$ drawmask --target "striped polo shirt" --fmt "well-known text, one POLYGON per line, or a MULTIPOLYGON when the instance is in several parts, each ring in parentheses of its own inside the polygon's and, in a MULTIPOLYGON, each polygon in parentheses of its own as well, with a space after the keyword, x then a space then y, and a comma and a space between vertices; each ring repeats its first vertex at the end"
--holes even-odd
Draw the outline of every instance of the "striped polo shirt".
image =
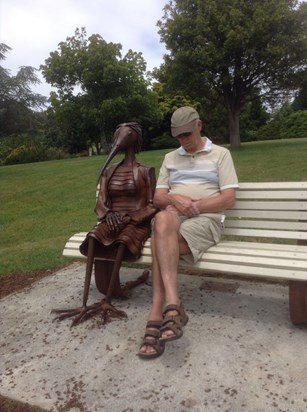
POLYGON ((223 190, 230 188, 238 188, 238 181, 232 158, 229 150, 223 147, 213 144, 209 138, 203 137, 204 143, 204 148, 193 154, 187 153, 182 146, 166 155, 162 164, 156 186, 157 189, 168 189, 170 193, 186 195, 192 198, 205 198, 217 195, 223 190))

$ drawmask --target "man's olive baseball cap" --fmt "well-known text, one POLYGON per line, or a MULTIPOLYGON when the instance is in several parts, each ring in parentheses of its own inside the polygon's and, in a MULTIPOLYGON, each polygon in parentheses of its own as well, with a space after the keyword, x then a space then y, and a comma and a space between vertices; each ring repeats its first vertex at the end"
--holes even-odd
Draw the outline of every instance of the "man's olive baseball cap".
POLYGON ((171 118, 171 133, 173 137, 177 136, 184 133, 190 133, 194 131, 195 125, 195 120, 199 119, 199 115, 197 111, 193 108, 188 106, 183 106, 185 107, 178 108, 173 114, 171 118))

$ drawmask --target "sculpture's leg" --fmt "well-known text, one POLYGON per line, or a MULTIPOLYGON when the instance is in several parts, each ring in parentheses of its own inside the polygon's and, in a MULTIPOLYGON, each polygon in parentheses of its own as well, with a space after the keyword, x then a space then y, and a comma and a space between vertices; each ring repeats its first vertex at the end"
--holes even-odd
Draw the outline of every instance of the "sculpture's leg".
POLYGON ((129 296, 129 290, 136 286, 143 283, 144 284, 150 285, 149 280, 150 271, 147 269, 145 269, 141 275, 136 279, 132 281, 129 281, 124 284, 121 289, 122 291, 122 295, 125 296, 129 296))
POLYGON ((123 258, 126 246, 122 243, 121 243, 118 248, 118 249, 114 263, 112 272, 108 289, 106 296, 105 301, 110 302, 114 288, 116 284, 116 283, 119 279, 119 273, 123 258))
POLYGON ((87 303, 88 298, 91 279, 93 267, 94 258, 95 246, 95 242, 96 242, 94 238, 90 236, 89 239, 88 248, 88 252, 86 266, 86 270, 84 287, 83 296, 83 307, 85 307, 87 303))
MULTIPOLYGON (((106 260, 95 259, 94 265, 95 271, 95 280, 97 288, 102 294, 107 295, 109 288, 110 281, 113 270, 115 262, 106 260)), ((115 284, 113 288, 112 297, 124 298, 128 298, 130 293, 131 289, 140 284, 148 284, 149 273, 150 274, 149 270, 145 269, 141 275, 137 279, 129 281, 122 285, 121 286, 120 281, 119 274, 116 278, 115 284)))
POLYGON ((85 280, 84 284, 83 297, 82 307, 80 307, 73 309, 54 309, 50 312, 59 314, 54 320, 61 320, 78 315, 72 323, 72 326, 78 323, 82 318, 85 314, 87 310, 87 302, 88 298, 92 272, 93 266, 95 246, 95 240, 93 237, 89 237, 88 250, 86 266, 85 280))
MULTIPOLYGON (((95 271, 95 281, 97 288, 102 294, 107 295, 107 294, 114 265, 114 261, 98 259, 95 259, 94 265, 95 271)), ((121 292, 120 280, 118 275, 113 291, 113 297, 121 297, 122 293, 121 292)))
MULTIPOLYGON (((97 313, 102 313, 103 323, 107 323, 111 317, 127 317, 125 312, 117 309, 111 304, 111 300, 115 288, 118 287, 119 281, 119 273, 126 247, 124 244, 120 244, 117 251, 115 260, 112 265, 106 265, 110 269, 112 269, 111 274, 109 270, 107 281, 108 287, 106 293, 106 297, 101 301, 88 306, 87 304, 93 266, 95 249, 95 239, 91 237, 89 239, 85 278, 83 294, 83 299, 82 306, 74 309, 56 309, 52 310, 53 313, 57 313, 59 315, 53 320, 62 320, 71 317, 75 317, 71 325, 71 327, 83 321, 97 313)), ((145 275, 140 276, 136 281, 132 281, 133 286, 146 280, 148 276, 148 271, 144 271, 145 275)), ((104 277, 104 272, 99 275, 104 277)))
POLYGON ((290 316, 292 323, 296 325, 304 323, 307 324, 307 281, 301 281, 289 280, 289 302, 290 316))
POLYGON ((110 316, 117 317, 127 317, 125 312, 117 309, 111 304, 111 300, 114 288, 119 278, 119 272, 122 262, 126 246, 122 242, 118 248, 114 262, 109 284, 108 290, 105 298, 98 304, 92 305, 91 314, 99 312, 102 312, 103 320, 105 324, 108 321, 110 316))

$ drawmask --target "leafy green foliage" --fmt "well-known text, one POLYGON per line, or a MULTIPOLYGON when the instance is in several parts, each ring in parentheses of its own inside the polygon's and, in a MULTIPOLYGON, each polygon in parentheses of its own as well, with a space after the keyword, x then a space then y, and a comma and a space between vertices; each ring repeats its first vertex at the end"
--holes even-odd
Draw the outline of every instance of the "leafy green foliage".
POLYGON ((231 147, 238 147, 240 143, 239 121, 241 110, 248 101, 252 101, 258 95, 263 95, 266 99, 275 98, 280 95, 281 90, 295 89, 299 78, 298 74, 306 69, 307 38, 306 33, 307 4, 292 0, 255 0, 251 1, 241 0, 172 0, 164 8, 165 13, 159 24, 161 38, 170 52, 159 72, 159 80, 168 85, 169 91, 179 91, 197 100, 206 106, 206 101, 219 101, 227 109, 230 134, 231 147))
POLYGON ((281 138, 286 138, 293 137, 291 138, 300 137, 306 137, 307 135, 307 110, 301 110, 290 114, 289 116, 284 119, 281 129, 281 133, 280 134, 281 138))
POLYGON ((7 138, 2 138, 0 142, 0 165, 5 165, 27 163, 58 159, 62 159, 66 157, 65 153, 60 149, 52 147, 48 147, 43 137, 35 136, 31 136, 27 134, 21 134, 19 135, 13 135, 7 138))
POLYGON ((161 116, 156 100, 156 96, 148 87, 148 83, 145 77, 146 64, 141 54, 129 50, 125 56, 121 56, 121 44, 107 43, 98 33, 87 38, 86 30, 82 28, 75 31, 75 36, 67 38, 66 42, 61 42, 57 51, 51 52, 49 57, 41 67, 44 76, 47 82, 57 88, 57 93, 53 93, 50 100, 52 106, 48 113, 52 129, 61 130, 61 138, 54 138, 55 142, 65 140, 65 147, 72 153, 82 150, 94 143, 99 150, 99 147, 108 150, 116 124, 132 121, 137 121, 145 127, 159 123, 161 116))
MULTIPOLYGON (((0 66, 0 137, 7 136, 18 133, 28 132, 32 132, 38 124, 37 121, 38 119, 34 110, 43 108, 46 102, 46 98, 38 94, 31 91, 31 86, 39 83, 35 68, 28 66, 21 67, 15 76, 11 76, 9 71, 0 66)), ((10 47, 0 42, 0 60, 6 59, 6 53, 10 51, 10 47)))
POLYGON ((298 91, 292 104, 292 108, 294 111, 303 110, 307 110, 307 74, 306 74, 303 79, 301 83, 298 91))

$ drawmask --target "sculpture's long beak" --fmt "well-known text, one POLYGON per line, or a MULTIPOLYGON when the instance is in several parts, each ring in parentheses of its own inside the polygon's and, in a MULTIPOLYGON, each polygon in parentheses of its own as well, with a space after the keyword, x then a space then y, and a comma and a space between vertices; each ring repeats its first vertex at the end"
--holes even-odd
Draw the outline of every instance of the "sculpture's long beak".
POLYGON ((112 160, 119 151, 127 151, 135 142, 137 138, 135 134, 132 133, 133 131, 130 126, 130 124, 124 123, 116 130, 115 135, 115 140, 111 150, 105 163, 101 169, 98 178, 97 185, 99 182, 100 178, 103 174, 111 160, 112 160))
POLYGON ((116 141, 109 154, 106 160, 99 173, 97 181, 97 185, 99 182, 100 178, 103 174, 110 162, 116 155, 121 149, 121 147, 118 143, 117 141, 116 141))

